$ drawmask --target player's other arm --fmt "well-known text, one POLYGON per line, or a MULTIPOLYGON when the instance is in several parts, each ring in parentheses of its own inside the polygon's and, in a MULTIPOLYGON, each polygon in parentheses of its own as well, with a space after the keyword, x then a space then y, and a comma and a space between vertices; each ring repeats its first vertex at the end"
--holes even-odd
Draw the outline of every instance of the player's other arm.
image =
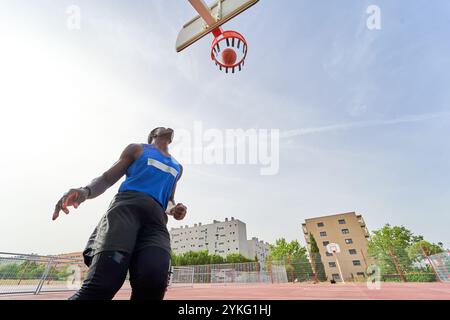
POLYGON ((66 193, 62 197, 56 204, 52 219, 55 220, 59 217, 60 210, 68 214, 69 212, 68 207, 72 206, 76 209, 82 203, 88 199, 93 199, 99 196, 116 183, 120 178, 124 176, 129 166, 139 157, 143 150, 141 145, 137 144, 129 144, 122 153, 118 161, 109 169, 100 176, 94 179, 90 184, 83 188, 71 189, 66 193))
POLYGON ((167 214, 172 216, 177 220, 182 220, 185 218, 187 211, 187 207, 185 206, 181 203, 176 204, 175 199, 175 194, 178 181, 180 180, 183 173, 183 168, 180 164, 180 174, 175 185, 171 195, 169 199, 169 202, 168 207, 166 212, 167 214))

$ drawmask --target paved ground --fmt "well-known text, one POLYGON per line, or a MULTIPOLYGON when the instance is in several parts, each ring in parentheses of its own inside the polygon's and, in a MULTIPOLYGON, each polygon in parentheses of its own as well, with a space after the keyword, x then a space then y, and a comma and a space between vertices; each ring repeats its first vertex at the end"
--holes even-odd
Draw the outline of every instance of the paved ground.
MULTIPOLYGON (((166 300, 337 300, 373 300, 378 299, 391 300, 407 300, 411 299, 420 300, 450 300, 450 284, 446 283, 382 283, 380 290, 369 290, 365 284, 338 284, 334 285, 326 284, 290 284, 268 285, 244 285, 240 286, 232 285, 224 286, 196 285, 192 288, 170 288, 166 295, 166 300)), ((0 300, 65 300, 73 293, 67 292, 61 292, 59 293, 49 293, 37 295, 14 295, 0 296, 0 300)), ((130 288, 125 288, 120 291, 116 297, 117 300, 128 300, 130 293, 130 288)))

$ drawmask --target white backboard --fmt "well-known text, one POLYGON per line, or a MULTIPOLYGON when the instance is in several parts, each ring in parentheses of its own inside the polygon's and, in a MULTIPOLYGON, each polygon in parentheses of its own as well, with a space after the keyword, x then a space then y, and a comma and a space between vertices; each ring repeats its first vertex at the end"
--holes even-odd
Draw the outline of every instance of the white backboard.
MULTIPOLYGON (((208 25, 203 18, 199 15, 184 25, 183 28, 179 34, 176 43, 176 49, 178 53, 183 50, 214 30, 246 10, 256 4, 260 0, 217 0, 209 9, 215 23, 208 25)), ((196 5, 201 7, 204 2, 202 1, 189 1, 196 3, 196 5)))
POLYGON ((327 250, 327 252, 332 254, 336 253, 340 253, 340 246, 338 244, 334 243, 331 243, 326 246, 327 250))

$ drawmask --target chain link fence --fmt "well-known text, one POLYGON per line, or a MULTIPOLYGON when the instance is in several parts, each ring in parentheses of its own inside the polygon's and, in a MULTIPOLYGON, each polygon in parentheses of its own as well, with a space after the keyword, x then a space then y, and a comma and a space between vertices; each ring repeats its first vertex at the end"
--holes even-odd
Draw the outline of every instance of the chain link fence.
POLYGON ((191 279, 193 284, 210 284, 219 285, 234 284, 271 283, 288 283, 288 278, 284 261, 274 261, 269 263, 254 262, 244 263, 212 264, 214 265, 199 265, 179 267, 174 267, 174 278, 180 278, 176 274, 183 273, 185 278, 191 279), (186 271, 187 269, 191 273, 192 277, 186 277, 186 271))
POLYGON ((188 268, 183 270, 190 283, 197 284, 217 284, 286 283, 350 282, 430 282, 450 282, 450 255, 448 251, 433 255, 429 255, 424 251, 414 253, 391 249, 375 256, 369 256, 363 252, 352 251, 351 255, 336 253, 322 256, 318 254, 310 256, 307 260, 304 256, 299 258, 290 256, 274 261, 268 259, 264 262, 237 263, 233 264, 199 265, 177 268, 188 268), (189 278, 185 273, 189 271, 189 278))
POLYGON ((81 286, 81 282, 87 271, 81 258, 77 259, 54 256, 46 256, 6 253, 0 252, 0 295, 9 294, 38 294, 42 292, 52 292, 77 290, 81 286))
MULTIPOLYGON (((425 250, 414 253, 391 249, 382 252, 377 255, 367 256, 362 252, 355 254, 353 259, 339 253, 325 256, 313 255, 307 259, 289 256, 275 261, 268 259, 263 262, 235 263, 210 265, 178 266, 172 266, 169 282, 169 287, 191 287, 197 284, 227 285, 232 284, 269 284, 338 281, 355 282, 366 282, 370 281, 393 282, 450 282, 450 253, 447 251, 437 254, 428 255, 425 250)), ((11 294, 38 294, 44 292, 51 292, 74 291, 79 289, 88 269, 81 258, 69 258, 58 256, 46 256, 5 253, 0 252, 0 295, 11 294)))

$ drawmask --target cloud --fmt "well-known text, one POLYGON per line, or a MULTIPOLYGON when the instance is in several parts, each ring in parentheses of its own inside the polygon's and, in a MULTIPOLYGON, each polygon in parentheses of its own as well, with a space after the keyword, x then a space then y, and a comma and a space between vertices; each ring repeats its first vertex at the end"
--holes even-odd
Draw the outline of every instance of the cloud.
POLYGON ((385 120, 369 120, 363 121, 329 125, 327 126, 323 126, 297 129, 285 131, 281 133, 281 138, 291 138, 310 134, 331 132, 351 129, 372 127, 394 125, 405 123, 410 123, 426 121, 449 116, 450 112, 439 112, 437 113, 430 113, 417 115, 413 115, 401 117, 393 119, 385 120))

